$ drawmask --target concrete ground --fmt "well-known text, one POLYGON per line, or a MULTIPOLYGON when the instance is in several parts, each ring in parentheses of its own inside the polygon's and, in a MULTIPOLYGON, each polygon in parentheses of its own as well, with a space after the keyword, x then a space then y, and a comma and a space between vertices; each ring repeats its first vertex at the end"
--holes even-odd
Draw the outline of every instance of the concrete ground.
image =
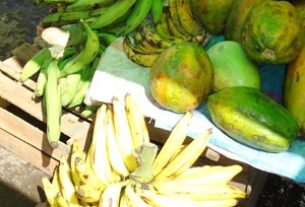
POLYGON ((47 175, 29 163, 25 161, 11 152, 4 148, 0 144, 0 207, 21 207, 19 206, 27 207, 33 207, 38 203, 45 199, 41 186, 41 179, 47 175))

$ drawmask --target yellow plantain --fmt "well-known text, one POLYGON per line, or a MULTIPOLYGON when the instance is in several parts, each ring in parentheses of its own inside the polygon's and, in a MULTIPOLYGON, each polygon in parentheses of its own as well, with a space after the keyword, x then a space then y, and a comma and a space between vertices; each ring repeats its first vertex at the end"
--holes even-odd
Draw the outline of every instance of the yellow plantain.
POLYGON ((159 53, 146 54, 142 51, 134 46, 131 42, 130 39, 131 38, 127 36, 124 38, 123 45, 124 51, 129 59, 137 64, 141 65, 145 67, 151 67, 158 57, 159 55, 159 53))
POLYGON ((189 124, 191 120, 192 114, 191 112, 187 112, 180 120, 174 128, 157 156, 152 168, 152 172, 154 176, 156 176, 165 168, 168 163, 172 158, 180 149, 186 137, 188 129, 189 124))
POLYGON ((186 170, 193 165, 195 161, 199 158, 202 153, 207 145, 209 137, 211 133, 211 129, 207 130, 198 137, 196 138, 189 144, 169 163, 163 169, 156 177, 155 179, 159 181, 164 180, 172 179, 184 172, 186 170))
POLYGON ((193 14, 192 13, 190 5, 190 0, 177 0, 177 12, 179 19, 179 21, 184 29, 187 33, 193 36, 196 36, 203 32, 202 31, 203 29, 199 22, 197 22, 193 14))

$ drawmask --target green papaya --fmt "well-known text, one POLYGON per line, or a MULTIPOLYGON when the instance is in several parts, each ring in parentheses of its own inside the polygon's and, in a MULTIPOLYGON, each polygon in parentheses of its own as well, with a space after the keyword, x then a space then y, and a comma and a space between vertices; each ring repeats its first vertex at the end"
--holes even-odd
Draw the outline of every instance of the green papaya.
POLYGON ((288 65, 287 71, 285 76, 284 95, 284 105, 291 114, 298 120, 299 128, 299 135, 304 137, 305 133, 305 95, 304 91, 305 87, 305 47, 304 45, 297 58, 290 62, 288 65))
POLYGON ((298 127, 296 119, 281 105, 259 90, 255 88, 240 86, 236 86, 223 89, 209 96, 207 102, 207 106, 213 123, 229 136, 239 142, 249 146, 263 151, 272 152, 282 152, 288 150, 292 141, 296 138, 298 127))
POLYGON ((183 113, 187 111, 195 109, 206 97, 209 93, 211 89, 213 78, 213 70, 210 61, 203 48, 200 47, 194 43, 187 42, 183 42, 174 45, 163 51, 159 56, 151 68, 150 73, 150 89, 152 97, 163 107, 172 111, 179 113, 183 113))
POLYGON ((258 4, 252 8, 242 31, 241 42, 249 57, 259 63, 282 64, 286 64, 295 58, 298 54, 301 48, 303 42, 302 23, 295 7, 290 3, 286 1, 266 1, 258 4))
POLYGON ((223 32, 226 20, 227 19, 231 9, 232 3, 233 5, 233 0, 200 0, 202 1, 196 0, 191 0, 191 7, 193 12, 195 16, 201 23, 208 32, 212 34, 219 34, 223 32))
POLYGON ((240 41, 241 37, 241 32, 242 30, 247 17, 252 7, 259 3, 268 0, 234 0, 233 5, 232 3, 232 8, 228 16, 227 20, 225 24, 224 34, 226 39, 229 40, 240 41))
POLYGON ((260 76, 257 65, 252 62, 247 56, 240 43, 234 41, 230 41, 226 40, 217 43, 211 47, 207 50, 207 54, 212 64, 214 74, 213 91, 217 91, 224 88, 228 87, 237 86, 247 86, 256 88, 260 88, 260 76))

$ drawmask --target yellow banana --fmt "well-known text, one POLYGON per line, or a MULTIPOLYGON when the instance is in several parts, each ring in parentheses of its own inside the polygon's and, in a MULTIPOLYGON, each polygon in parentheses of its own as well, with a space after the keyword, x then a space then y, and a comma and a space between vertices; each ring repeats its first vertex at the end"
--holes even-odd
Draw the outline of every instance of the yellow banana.
POLYGON ((222 166, 209 166, 205 165, 203 166, 199 166, 190 168, 175 178, 174 180, 181 183, 196 184, 202 183, 203 184, 228 184, 236 175, 242 171, 242 167, 240 165, 222 166))
POLYGON ((192 117, 192 113, 191 112, 187 112, 180 120, 174 128, 157 156, 152 168, 152 172, 154 176, 157 176, 166 166, 172 158, 175 153, 180 150, 180 148, 182 145, 186 137, 188 129, 188 127, 192 117))
POLYGON ((72 177, 75 182, 74 184, 75 188, 78 188, 78 186, 82 186, 83 185, 88 187, 86 188, 90 188, 100 192, 104 190, 106 186, 96 174, 87 162, 82 162, 82 160, 77 160, 79 159, 75 160, 75 166, 74 171, 71 172, 73 176, 72 177))
POLYGON ((150 141, 149 135, 145 119, 141 110, 136 102, 130 94, 125 95, 125 106, 129 125, 132 137, 133 143, 134 148, 137 148, 141 146, 145 143, 149 143, 150 141))
POLYGON ((173 207, 171 206, 178 207, 203 207, 201 206, 208 207, 229 207, 236 206, 239 200, 235 199, 212 200, 204 200, 198 201, 191 199, 193 198, 181 197, 179 194, 170 196, 171 195, 166 195, 158 194, 158 193, 151 190, 142 190, 138 192, 143 199, 152 206, 165 207, 173 207))
POLYGON ((154 186, 158 192, 158 193, 171 196, 178 195, 182 197, 190 198, 194 200, 219 200, 237 198, 244 198, 246 197, 246 193, 234 187, 224 184, 226 185, 220 184, 222 185, 213 184, 209 185, 203 184, 182 183, 171 180, 172 181, 160 182, 154 184, 154 186))
MULTIPOLYGON (((43 177, 42 179, 42 183, 44 191, 45 194, 49 205, 51 206, 49 207, 56 207, 56 198, 58 193, 60 193, 59 185, 51 183, 47 177, 43 177)), ((55 178, 56 177, 53 177, 53 181, 55 178)), ((58 183, 57 181, 56 183, 58 183)), ((57 180, 57 177, 56 178, 57 180)))
POLYGON ((130 39, 127 35, 124 39, 123 43, 123 47, 125 52, 129 59, 138 64, 147 67, 151 67, 159 56, 159 53, 147 54, 144 53, 133 45, 130 41, 130 39))
POLYGON ((107 184, 112 182, 113 180, 113 175, 107 150, 106 127, 106 118, 107 120, 106 112, 107 108, 106 104, 103 104, 97 111, 94 126, 91 145, 90 146, 87 157, 87 160, 92 168, 96 173, 99 178, 100 179, 101 179, 103 183, 107 184))
POLYGON ((121 183, 114 183, 116 184, 111 184, 107 186, 99 202, 99 207, 119 207, 121 191, 123 186, 121 183))
POLYGON ((72 183, 73 181, 74 186, 80 185, 82 181, 81 175, 78 173, 76 168, 79 163, 85 163, 86 155, 84 151, 81 148, 80 144, 78 140, 74 140, 74 141, 72 144, 72 149, 70 161, 71 173, 72 183))
POLYGON ((209 137, 211 133, 211 129, 207 130, 198 137, 196 138, 189 144, 170 162, 163 169, 156 177, 156 180, 166 180, 175 178, 178 175, 182 173, 194 164, 194 163, 200 156, 204 150, 207 145, 209 137))
POLYGON ((136 193, 134 188, 136 188, 132 185, 130 184, 125 187, 125 191, 126 199, 127 199, 130 206, 133 207, 150 207, 150 205, 148 204, 136 193))
POLYGON ((177 0, 177 12, 179 19, 179 21, 184 29, 187 33, 193 36, 196 36, 202 33, 203 28, 201 26, 196 20, 193 14, 192 13, 190 5, 190 0, 177 0))
POLYGON ((45 92, 44 96, 45 102, 44 101, 46 111, 47 129, 47 138, 52 148, 57 148, 61 133, 61 117, 62 113, 60 89, 59 83, 60 73, 57 63, 59 62, 57 60, 53 60, 50 64, 47 69, 47 81, 45 87, 45 92))
POLYGON ((131 207, 126 196, 126 195, 125 191, 124 193, 122 193, 119 204, 119 207, 131 207))
POLYGON ((129 174, 129 172, 124 162, 124 160, 119 148, 116 137, 115 136, 115 132, 113 120, 113 113, 111 109, 108 109, 107 112, 107 129, 106 127, 107 135, 107 146, 110 162, 112 167, 114 171, 123 177, 127 177, 129 174))
POLYGON ((61 189, 61 193, 62 195, 68 203, 69 203, 70 207, 79 207, 80 205, 77 198, 75 193, 75 189, 71 178, 71 171, 66 159, 67 158, 63 156, 60 161, 59 168, 59 178, 61 189))
POLYGON ((51 54, 48 48, 44 48, 39 51, 28 61, 26 63, 23 67, 20 77, 20 81, 24 82, 26 80, 31 77, 39 71, 44 64, 46 59, 47 59, 51 58, 51 54))
POLYGON ((58 194, 56 198, 56 206, 59 207, 70 207, 71 206, 67 200, 60 194, 58 194))
POLYGON ((126 112, 125 107, 123 102, 115 97, 112 100, 114 116, 113 114, 114 120, 114 125, 117 142, 119 146, 120 152, 121 152, 126 166, 129 171, 130 172, 134 171, 138 165, 135 155, 133 144, 132 137, 129 126, 126 112))
POLYGON ((95 188, 90 185, 84 184, 85 185, 81 185, 75 186, 75 188, 77 196, 82 202, 83 203, 87 204, 88 206, 92 204, 98 203, 102 195, 104 189, 99 188, 95 188))

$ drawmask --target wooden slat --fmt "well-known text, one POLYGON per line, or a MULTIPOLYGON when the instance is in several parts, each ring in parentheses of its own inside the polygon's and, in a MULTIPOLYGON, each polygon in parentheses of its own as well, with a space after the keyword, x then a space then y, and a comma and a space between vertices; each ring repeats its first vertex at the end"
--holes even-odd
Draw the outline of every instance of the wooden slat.
MULTIPOLYGON (((0 94, 1 98, 6 100, 12 104, 18 107, 27 113, 39 120, 44 121, 42 109, 41 102, 35 102, 32 98, 32 92, 23 86, 18 82, 12 80, 3 74, 0 74, 0 94)), ((62 124, 62 132, 68 136, 73 139, 78 139, 80 140, 85 138, 89 130, 90 123, 86 121, 80 122, 80 118, 73 114, 66 112, 65 111, 61 119, 62 124)))
POLYGON ((69 155, 70 147, 61 142, 59 142, 59 147, 53 150, 49 145, 45 133, 39 129, 33 126, 27 122, 2 108, 0 108, 0 129, 15 136, 22 140, 29 145, 38 149, 53 157, 59 161, 62 156, 63 155, 67 156, 69 155))
POLYGON ((11 134, 1 129, 0 130, 0 145, 1 145, 18 156, 27 161, 41 170, 50 176, 52 176, 55 169, 59 162, 53 158, 50 157, 45 154, 44 154, 39 150, 37 149, 17 138, 11 134))

